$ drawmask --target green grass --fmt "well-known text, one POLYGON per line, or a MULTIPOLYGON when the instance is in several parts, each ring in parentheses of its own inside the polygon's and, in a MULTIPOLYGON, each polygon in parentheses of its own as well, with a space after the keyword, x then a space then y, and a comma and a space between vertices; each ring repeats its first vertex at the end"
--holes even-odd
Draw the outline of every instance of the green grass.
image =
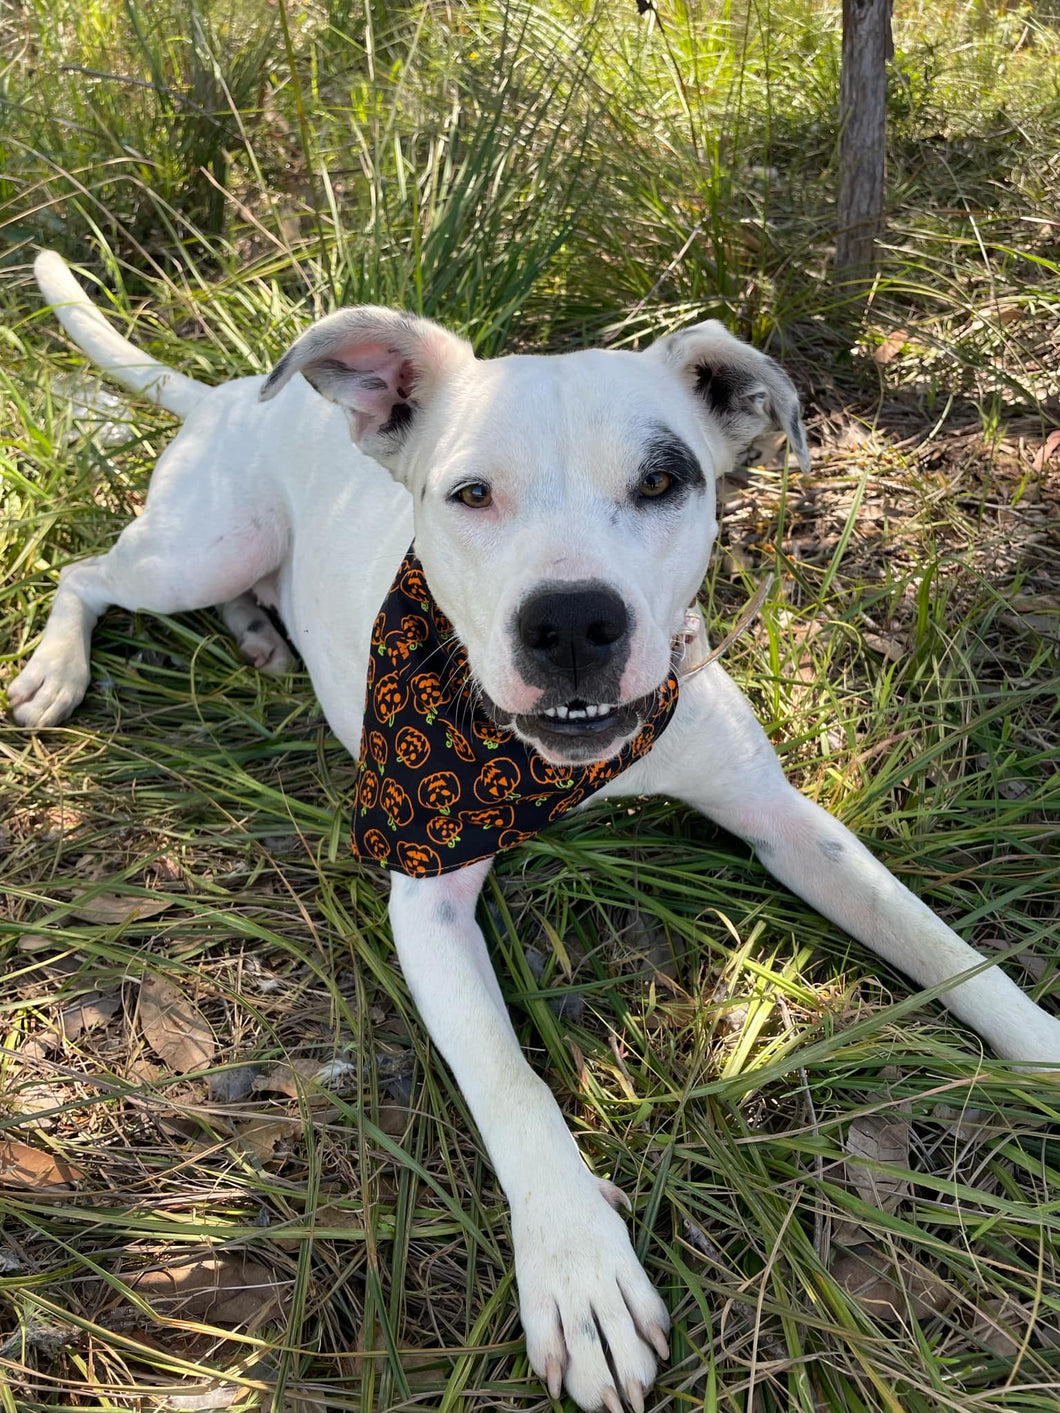
MULTIPOLYGON (((817 464, 807 477, 767 459, 727 487, 723 538, 703 594, 720 633, 768 567, 778 582, 758 622, 728 655, 794 779, 860 834, 927 903, 1048 1003, 1056 994, 1057 462, 1040 451, 1057 421, 1059 41, 1047 12, 946 3, 899 9, 891 99, 890 212, 878 283, 867 295, 832 281, 839 20, 835 5, 660 7, 664 28, 612 5, 248 5, 59 0, 0 10, 0 305, 3 313, 0 658, 6 680, 35 644, 62 564, 105 547, 139 505, 171 420, 139 404, 106 440, 75 422, 61 392, 84 366, 58 336, 27 275, 34 247, 55 244, 96 278, 98 300, 159 357, 208 382, 263 368, 310 318, 343 300, 376 299, 450 320, 481 351, 638 343, 690 319, 716 314, 784 359, 805 393, 817 464), (893 359, 871 357, 895 333, 893 359)), ((0 724, 3 1142, 36 1150, 36 1175, 0 1183, 0 1409, 272 1409, 276 1411, 545 1408, 520 1342, 505 1208, 460 1096, 420 1027, 393 961, 382 895, 348 856, 345 811, 355 768, 328 733, 302 672, 277 682, 247 672, 210 614, 171 620, 111 613, 97 631, 91 694, 68 726, 35 737, 0 724), (178 987, 213 1051, 207 1069, 176 1073, 148 1043, 141 987, 154 977, 178 987), (206 1289, 205 1258, 219 1286, 258 1285, 226 1310, 206 1289), (112 922, 85 921, 84 891, 110 898, 112 922), (80 1170, 74 1187, 56 1185, 48 1154, 80 1170), (323 1090, 311 1073, 335 1058, 343 1065, 323 1090)), ((934 1413, 940 1409, 1041 1413, 1060 1402, 1057 1087, 1048 1077, 1008 1074, 939 1008, 770 881, 746 848, 664 801, 572 818, 500 866, 482 917, 517 1029, 595 1166, 631 1193, 635 1243, 675 1317, 673 1352, 650 1407, 730 1413, 934 1413), (852 1126, 898 1115, 909 1141, 881 1164, 909 1190, 893 1202, 867 1199, 846 1147, 852 1126), (854 1253, 887 1283, 866 1292, 854 1253)))

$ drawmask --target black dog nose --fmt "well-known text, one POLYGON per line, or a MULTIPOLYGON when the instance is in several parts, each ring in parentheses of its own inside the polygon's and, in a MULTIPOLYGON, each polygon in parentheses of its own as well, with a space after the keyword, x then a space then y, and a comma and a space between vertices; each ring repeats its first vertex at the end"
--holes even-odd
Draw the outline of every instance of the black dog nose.
POLYGON ((521 643, 533 660, 539 664, 573 676, 589 673, 603 666, 612 658, 629 631, 629 617, 625 604, 617 594, 605 588, 542 590, 532 595, 524 602, 517 615, 517 633, 521 643))

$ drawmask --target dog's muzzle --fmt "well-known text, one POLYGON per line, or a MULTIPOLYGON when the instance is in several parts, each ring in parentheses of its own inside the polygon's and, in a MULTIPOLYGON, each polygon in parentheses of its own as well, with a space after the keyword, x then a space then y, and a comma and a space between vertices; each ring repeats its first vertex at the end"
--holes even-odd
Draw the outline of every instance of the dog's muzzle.
POLYGON ((619 685, 629 652, 633 626, 632 616, 623 599, 607 586, 596 581, 553 583, 530 594, 516 611, 512 627, 517 669, 526 682, 543 690, 538 712, 513 718, 514 729, 553 759, 571 761, 608 759, 637 728, 643 714, 640 703, 619 703, 619 685))

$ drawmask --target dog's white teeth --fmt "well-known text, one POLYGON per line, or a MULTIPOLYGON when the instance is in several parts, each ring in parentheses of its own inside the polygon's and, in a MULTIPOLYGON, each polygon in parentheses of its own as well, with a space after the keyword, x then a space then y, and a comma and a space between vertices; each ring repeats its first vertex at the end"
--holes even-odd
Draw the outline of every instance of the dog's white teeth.
POLYGON ((613 704, 587 704, 583 706, 576 706, 566 705, 546 709, 541 713, 546 719, 580 721, 609 715, 614 709, 613 704))

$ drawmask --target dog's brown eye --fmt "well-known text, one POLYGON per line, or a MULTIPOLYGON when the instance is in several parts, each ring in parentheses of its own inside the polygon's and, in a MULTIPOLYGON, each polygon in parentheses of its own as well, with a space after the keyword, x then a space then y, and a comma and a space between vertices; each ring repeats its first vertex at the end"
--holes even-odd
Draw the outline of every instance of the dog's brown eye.
POLYGON ((664 471, 653 471, 644 476, 638 486, 638 493, 640 497, 650 499, 658 498, 666 494, 673 483, 673 477, 664 471))
POLYGON ((471 508, 479 509, 488 507, 492 501, 492 491, 488 485, 481 482, 475 482, 461 487, 457 493, 458 497, 463 504, 471 508))

